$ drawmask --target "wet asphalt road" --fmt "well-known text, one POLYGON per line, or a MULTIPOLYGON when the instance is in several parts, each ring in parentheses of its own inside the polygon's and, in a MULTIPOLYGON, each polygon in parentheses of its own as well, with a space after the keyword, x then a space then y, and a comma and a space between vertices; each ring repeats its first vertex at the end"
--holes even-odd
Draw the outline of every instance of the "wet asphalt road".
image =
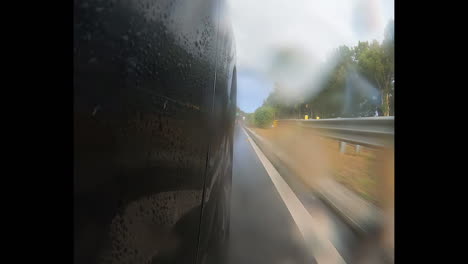
MULTIPOLYGON (((227 263, 276 263, 280 264, 295 263, 317 263, 310 248, 305 242, 294 220, 272 181, 254 150, 241 126, 236 125, 234 140, 234 151, 232 184, 230 238, 228 245, 228 258, 227 263)), ((319 218, 326 228, 330 241, 346 263, 365 263, 356 259, 359 252, 367 250, 360 247, 363 243, 362 239, 356 234, 332 211, 282 165, 278 161, 270 160, 277 170, 293 191, 312 217, 319 218)))

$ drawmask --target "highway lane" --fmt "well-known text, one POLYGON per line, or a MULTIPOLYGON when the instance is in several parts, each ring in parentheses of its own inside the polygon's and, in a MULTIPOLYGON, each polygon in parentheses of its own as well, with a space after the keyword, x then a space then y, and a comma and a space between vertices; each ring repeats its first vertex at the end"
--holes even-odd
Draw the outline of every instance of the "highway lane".
POLYGON ((262 164, 253 149, 241 127, 236 126, 234 140, 233 174, 232 183, 230 237, 228 254, 230 263, 303 263, 315 263, 314 259, 305 246, 299 230, 262 164))
POLYGON ((277 186, 273 183, 272 178, 266 170, 248 137, 241 126, 236 125, 234 139, 233 175, 232 182, 231 211, 230 236, 228 247, 227 263, 282 263, 379 263, 375 257, 367 253, 374 251, 368 245, 374 244, 357 236, 346 224, 291 173, 277 161, 273 161, 274 167, 287 185, 294 193, 282 197, 277 186), (292 216, 298 209, 287 205, 291 195, 296 197, 308 214, 309 220, 301 222, 292 216), (308 232, 323 241, 325 240, 333 247, 321 250, 324 246, 304 239, 304 225, 314 231, 308 232), (317 255, 326 251, 333 253, 337 257, 329 260, 317 255), (299 228, 298 223, 303 227, 299 228))

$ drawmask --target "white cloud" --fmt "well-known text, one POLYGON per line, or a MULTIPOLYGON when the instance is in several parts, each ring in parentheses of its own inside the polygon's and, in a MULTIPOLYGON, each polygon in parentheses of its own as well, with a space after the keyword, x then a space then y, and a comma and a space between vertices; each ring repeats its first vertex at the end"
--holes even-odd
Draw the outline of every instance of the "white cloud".
POLYGON ((271 57, 276 48, 287 46, 301 47, 317 58, 324 59, 329 52, 340 45, 354 45, 359 40, 382 39, 384 26, 389 19, 393 17, 393 0, 257 0, 228 0, 230 5, 234 32, 236 40, 238 61, 239 67, 245 67, 264 72, 268 69, 271 57))

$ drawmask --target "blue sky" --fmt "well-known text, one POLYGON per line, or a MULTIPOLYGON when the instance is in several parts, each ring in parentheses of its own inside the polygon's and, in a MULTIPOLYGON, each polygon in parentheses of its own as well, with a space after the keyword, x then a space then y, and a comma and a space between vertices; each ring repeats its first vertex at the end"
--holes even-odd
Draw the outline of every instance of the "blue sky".
POLYGON ((259 74, 253 71, 245 70, 240 70, 238 73, 238 77, 237 84, 238 88, 237 93, 237 103, 239 108, 244 111, 249 113, 254 112, 256 108, 262 105, 263 101, 268 95, 272 89, 273 83, 259 74))

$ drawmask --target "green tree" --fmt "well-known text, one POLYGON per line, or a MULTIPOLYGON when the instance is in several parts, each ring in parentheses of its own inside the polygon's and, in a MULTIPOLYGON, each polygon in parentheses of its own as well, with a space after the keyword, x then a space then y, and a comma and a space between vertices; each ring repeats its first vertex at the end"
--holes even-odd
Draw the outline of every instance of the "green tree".
POLYGON ((385 29, 383 45, 385 54, 388 59, 387 61, 389 65, 389 66, 392 70, 391 83, 389 94, 390 100, 389 98, 390 115, 394 114, 394 80, 394 20, 390 20, 385 29))
POLYGON ((346 46, 340 46, 335 51, 328 63, 334 63, 335 65, 333 69, 328 74, 326 77, 320 92, 315 96, 308 100, 314 117, 327 118, 342 116, 342 112, 345 101, 345 89, 346 81, 350 68, 352 68, 354 63, 354 51, 346 46))
POLYGON ((274 109, 271 107, 266 106, 262 106, 255 111, 254 116, 254 122, 257 127, 261 128, 265 128, 269 127, 273 124, 274 118, 274 109))
POLYGON ((295 101, 290 99, 288 100, 285 99, 284 90, 278 83, 275 83, 275 86, 273 90, 265 100, 262 106, 267 106, 274 109, 274 118, 277 119, 292 118, 296 118, 297 114, 294 107, 295 101))
MULTIPOLYGON (((371 97, 376 95, 362 88, 368 86, 376 87, 380 94, 380 106, 386 116, 393 115, 394 81, 394 21, 390 20, 386 27, 382 44, 377 41, 370 42, 360 42, 354 47, 341 46, 334 50, 331 57, 325 62, 334 65, 318 88, 321 91, 308 97, 301 97, 288 101, 281 86, 277 85, 264 102, 263 106, 274 108, 275 118, 304 118, 301 111, 303 104, 308 104, 312 117, 329 118, 355 116, 371 116, 375 113, 376 101, 371 97)), ((293 53, 289 51, 280 54, 277 59, 283 63, 290 61, 293 53)), ((310 87, 315 90, 318 87, 310 87)))
POLYGON ((391 97, 393 97, 394 69, 394 46, 393 21, 390 21, 385 30, 385 38, 381 46, 377 41, 374 40, 371 45, 361 45, 356 51, 356 58, 359 71, 364 76, 380 90, 381 94, 381 104, 384 115, 387 116, 392 112, 391 97))

